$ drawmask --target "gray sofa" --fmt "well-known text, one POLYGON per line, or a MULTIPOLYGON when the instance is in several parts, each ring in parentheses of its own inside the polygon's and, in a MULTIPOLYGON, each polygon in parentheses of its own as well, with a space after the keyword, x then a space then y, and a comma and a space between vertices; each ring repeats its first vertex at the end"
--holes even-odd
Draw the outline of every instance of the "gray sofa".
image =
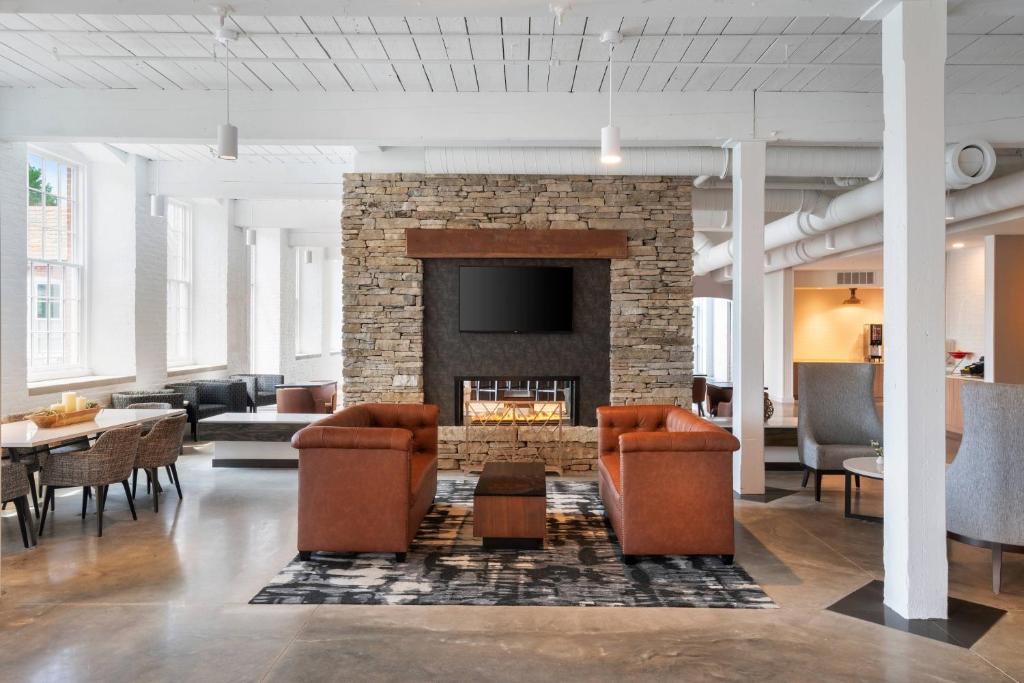
POLYGON ((946 511, 948 536, 954 540, 992 549, 992 587, 995 594, 1001 590, 1002 555, 1004 551, 1024 552, 1024 386, 981 382, 962 382, 961 397, 964 414, 963 438, 955 459, 946 472, 946 511))

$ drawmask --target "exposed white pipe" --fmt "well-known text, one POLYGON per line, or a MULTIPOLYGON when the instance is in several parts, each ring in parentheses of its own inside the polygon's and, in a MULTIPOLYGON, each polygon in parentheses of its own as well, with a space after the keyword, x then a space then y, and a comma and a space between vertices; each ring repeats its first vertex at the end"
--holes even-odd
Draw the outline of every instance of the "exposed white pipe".
MULTIPOLYGON (((809 209, 797 211, 765 226, 765 249, 770 250, 865 219, 880 213, 884 203, 883 181, 877 180, 845 193, 829 201, 821 201, 809 209)), ((977 184, 989 179, 995 167, 995 151, 986 141, 948 145, 946 152, 946 178, 948 188, 959 188, 977 184)), ((697 276, 725 267, 732 262, 731 240, 697 254, 693 270, 697 276)))
MULTIPOLYGON (((827 233, 782 246, 770 251, 770 264, 765 270, 770 272, 800 265, 838 254, 880 243, 883 235, 883 216, 879 214, 837 228, 827 233), (829 244, 835 245, 831 250, 829 244)), ((970 223, 981 216, 996 214, 1024 206, 1024 170, 953 193, 948 200, 957 220, 946 225, 947 232, 954 233, 969 227, 977 227, 970 223)), ((716 270, 713 277, 718 281, 726 277, 725 269, 716 270)))
MULTIPOLYGON (((765 190, 765 213, 787 213, 796 211, 807 210, 829 200, 831 196, 815 191, 793 190, 765 190)), ((694 190, 692 197, 692 207, 694 211, 729 211, 732 207, 732 191, 727 189, 708 189, 706 190, 694 190)))
MULTIPOLYGON (((646 148, 638 147, 623 149, 623 163, 611 170, 600 164, 597 149, 560 147, 427 147, 424 152, 424 173, 514 173, 518 174, 639 175, 723 176, 729 174, 730 160, 727 149, 713 147, 646 148)), ((796 177, 834 176, 871 177, 879 172, 882 152, 877 148, 831 147, 770 147, 767 154, 767 174, 771 176, 796 177)))

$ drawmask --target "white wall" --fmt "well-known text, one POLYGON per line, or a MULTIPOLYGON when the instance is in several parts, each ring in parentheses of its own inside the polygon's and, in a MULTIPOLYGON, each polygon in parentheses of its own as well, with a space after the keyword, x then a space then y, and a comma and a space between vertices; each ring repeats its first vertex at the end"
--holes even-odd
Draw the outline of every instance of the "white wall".
POLYGON ((26 289, 27 221, 27 146, 23 143, 0 142, 0 415, 11 413, 23 406, 27 397, 25 388, 27 367, 26 349, 27 293, 26 289))
POLYGON ((981 245, 946 251, 946 279, 945 308, 947 349, 969 351, 974 354, 967 362, 972 362, 985 352, 985 250, 981 245))
MULTIPOLYGON (((218 206, 219 218, 200 211, 196 232, 194 282, 197 292, 194 344, 201 357, 222 366, 226 361, 228 342, 233 350, 231 367, 212 370, 177 372, 169 378, 166 365, 166 219, 149 216, 149 161, 129 154, 125 161, 78 159, 86 164, 87 241, 86 274, 88 357, 92 386, 79 390, 85 395, 107 404, 111 392, 129 389, 158 388, 170 381, 223 376, 229 371, 245 370, 241 358, 248 356, 246 331, 247 307, 244 239, 229 224, 227 211, 218 206), (241 291, 227 291, 229 273, 235 286, 241 281, 241 291)), ((63 386, 28 386, 26 374, 26 191, 27 146, 22 143, 0 143, 0 319, 0 416, 21 413, 56 401, 63 386)), ((71 157, 74 151, 63 147, 59 153, 71 157)))

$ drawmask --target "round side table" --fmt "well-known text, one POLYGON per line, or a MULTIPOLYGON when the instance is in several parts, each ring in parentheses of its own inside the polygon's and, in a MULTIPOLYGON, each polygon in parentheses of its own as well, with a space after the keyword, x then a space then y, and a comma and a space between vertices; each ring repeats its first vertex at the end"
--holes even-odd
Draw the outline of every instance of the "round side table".
POLYGON ((854 475, 882 481, 884 477, 884 470, 877 464, 876 457, 861 457, 848 459, 843 462, 844 477, 845 481, 844 490, 844 517, 878 523, 883 521, 882 517, 852 513, 851 508, 851 480, 854 475))

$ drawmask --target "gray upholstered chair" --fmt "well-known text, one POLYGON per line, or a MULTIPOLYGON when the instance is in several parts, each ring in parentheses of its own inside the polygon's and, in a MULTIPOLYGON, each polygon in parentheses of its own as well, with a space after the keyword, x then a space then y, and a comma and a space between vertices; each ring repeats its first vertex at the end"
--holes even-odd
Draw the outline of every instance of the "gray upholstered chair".
POLYGON ((799 397, 798 428, 798 456, 804 468, 803 486, 807 485, 809 476, 813 474, 815 479, 815 500, 820 501, 822 475, 843 474, 842 462, 848 458, 875 456, 871 441, 882 443, 883 427, 873 398, 873 389, 876 366, 868 363, 800 363, 798 367, 799 397))
POLYGON ((27 548, 35 545, 34 521, 29 510, 28 499, 32 487, 24 464, 5 458, 0 465, 0 484, 2 484, 2 502, 5 506, 9 502, 13 502, 15 506, 20 530, 24 545, 27 548))
MULTIPOLYGON (((52 453, 46 458, 41 471, 41 482, 45 487, 45 495, 39 529, 40 536, 44 528, 48 510, 54 500, 54 491, 59 488, 96 487, 96 506, 98 518, 98 535, 102 537, 103 525, 103 513, 109 485, 122 483, 133 519, 137 519, 128 480, 135 462, 142 430, 140 425, 111 429, 101 434, 92 447, 87 450, 69 453, 52 453)), ((88 493, 83 489, 82 514, 84 518, 88 493)))
POLYGON ((168 410, 172 408, 171 403, 153 402, 141 402, 139 403, 133 403, 128 405, 127 408, 139 410, 148 409, 161 409, 168 410))
POLYGON ((146 471, 151 481, 154 512, 159 512, 158 504, 160 489, 158 478, 158 468, 164 467, 171 482, 175 484, 179 500, 183 497, 175 464, 182 447, 183 432, 187 419, 185 413, 160 419, 140 441, 134 465, 132 489, 133 496, 137 485, 137 474, 139 469, 146 471))
POLYGON ((964 434, 957 456, 946 472, 946 507, 948 536, 954 540, 992 549, 992 585, 994 594, 1001 590, 1002 551, 1024 552, 1024 385, 1017 385, 976 382, 962 382, 961 394, 964 416, 964 434))
POLYGON ((113 408, 123 409, 132 407, 141 403, 152 403, 156 402, 169 404, 169 408, 185 408, 185 398, 184 393, 168 389, 157 389, 153 390, 116 392, 111 395, 111 403, 113 408))
POLYGON ((255 413, 260 406, 273 405, 276 401, 276 390, 277 386, 284 383, 284 376, 279 374, 261 374, 240 373, 230 375, 228 379, 237 379, 246 383, 249 407, 255 413))

